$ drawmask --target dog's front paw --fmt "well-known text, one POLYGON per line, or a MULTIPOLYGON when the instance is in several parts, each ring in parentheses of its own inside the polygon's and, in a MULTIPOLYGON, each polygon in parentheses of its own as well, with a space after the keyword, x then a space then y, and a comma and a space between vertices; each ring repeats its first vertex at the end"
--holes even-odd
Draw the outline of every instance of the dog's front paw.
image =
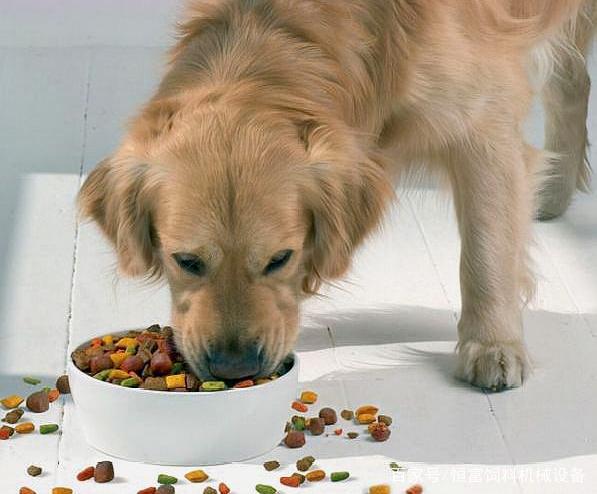
POLYGON ((494 391, 499 391, 509 388, 520 386, 530 371, 530 362, 524 345, 521 341, 484 343, 473 340, 469 340, 458 345, 458 363, 457 376, 475 386, 494 391))

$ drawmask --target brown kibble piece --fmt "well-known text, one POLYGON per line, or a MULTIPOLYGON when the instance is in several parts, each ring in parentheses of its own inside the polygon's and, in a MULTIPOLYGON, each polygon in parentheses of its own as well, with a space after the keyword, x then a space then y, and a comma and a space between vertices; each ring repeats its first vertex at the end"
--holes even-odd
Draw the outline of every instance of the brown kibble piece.
POLYGON ((267 461, 264 463, 263 464, 264 469, 269 472, 275 470, 280 467, 280 463, 279 462, 275 460, 270 460, 272 461, 267 461))
POLYGON ((305 434, 301 431, 289 431, 285 437, 284 441, 287 447, 292 448, 299 448, 305 445, 305 434))
POLYGON ((168 391, 166 380, 164 377, 147 377, 143 383, 142 387, 145 389, 159 391, 168 391))
POLYGON ((60 393, 61 394, 70 394, 70 388, 69 379, 67 375, 62 375, 57 379, 56 383, 56 387, 60 393))
POLYGON ((309 456, 297 460, 296 465, 297 469, 302 472, 305 472, 310 469, 313 464, 315 460, 313 457, 309 456))
POLYGON ((359 435, 359 433, 355 432, 350 432, 346 434, 349 439, 356 439, 359 435))
POLYGON ((346 409, 341 411, 341 417, 345 420, 352 420, 354 417, 354 412, 346 409))
POLYGON ((393 421, 391 417, 384 415, 379 415, 377 421, 378 419, 378 422, 382 423, 388 426, 388 427, 391 426, 391 425, 393 421))
POLYGON ((337 415, 335 410, 331 408, 322 408, 319 413, 319 417, 324 419, 325 423, 325 425, 332 425, 336 423, 337 421, 337 415))
POLYGON ((323 434, 323 433, 325 429, 325 419, 323 418, 311 418, 309 421, 308 429, 312 435, 317 436, 323 434))
POLYGON ((140 373, 144 366, 143 359, 137 355, 133 355, 128 357, 124 360, 120 366, 120 369, 126 372, 131 372, 140 373))
POLYGON ((150 364, 150 368, 153 374, 159 376, 165 375, 169 374, 172 369, 172 361, 170 357, 165 353, 160 351, 155 353, 152 357, 150 364))
POLYGON ((72 353, 72 358, 74 363, 77 368, 83 371, 89 370, 90 361, 90 357, 86 354, 84 350, 78 350, 72 353))
POLYGON ((24 410, 21 408, 17 408, 13 410, 12 410, 6 414, 2 421, 7 423, 10 424, 14 424, 18 422, 24 414, 24 410))
POLYGON ((42 474, 42 468, 39 467, 34 465, 32 465, 27 468, 27 472, 29 476, 36 477, 42 474))
POLYGON ((198 391, 201 384, 200 380, 193 374, 189 372, 190 373, 186 373, 185 378, 186 388, 190 391, 198 391))
POLYGON ((381 442, 386 441, 390 437, 391 431, 388 426, 383 423, 373 423, 369 428, 371 435, 376 441, 381 442))
POLYGON ((95 374, 103 370, 112 369, 114 365, 111 358, 107 355, 94 356, 96 357, 91 358, 90 363, 90 369, 92 374, 95 374))
POLYGON ((114 478, 114 472, 113 465, 111 461, 102 461, 97 463, 95 469, 94 478, 95 482, 100 483, 106 483, 112 481, 114 478))
POLYGON ((163 484, 157 489, 156 494, 174 494, 175 490, 174 486, 166 484, 163 484))
POLYGON ((204 489, 203 494, 218 494, 218 492, 213 488, 208 486, 204 489))
POLYGON ((44 391, 40 391, 32 393, 27 399, 26 404, 27 408, 32 412, 37 413, 41 413, 47 411, 49 408, 49 401, 48 394, 44 391))

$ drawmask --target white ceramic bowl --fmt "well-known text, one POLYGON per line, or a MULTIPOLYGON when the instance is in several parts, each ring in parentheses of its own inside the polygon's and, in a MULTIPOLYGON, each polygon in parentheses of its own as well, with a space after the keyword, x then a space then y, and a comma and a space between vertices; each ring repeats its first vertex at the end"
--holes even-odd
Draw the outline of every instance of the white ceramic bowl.
POLYGON ((69 359, 68 372, 72 395, 87 442, 100 451, 119 458, 147 463, 169 465, 211 465, 243 460, 264 454, 279 444, 284 435, 284 427, 292 412, 290 405, 297 395, 299 359, 294 355, 294 364, 288 372, 272 382, 248 388, 234 389, 218 392, 167 392, 128 388, 97 380, 81 371, 69 359))

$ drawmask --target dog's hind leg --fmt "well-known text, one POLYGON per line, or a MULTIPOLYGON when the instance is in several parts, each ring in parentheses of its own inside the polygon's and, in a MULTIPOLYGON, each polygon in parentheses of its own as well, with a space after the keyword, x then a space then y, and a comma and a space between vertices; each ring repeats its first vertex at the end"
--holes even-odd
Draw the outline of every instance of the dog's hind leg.
POLYGON ((597 1, 591 0, 585 6, 577 18, 567 24, 542 53, 548 57, 550 66, 549 75, 541 93, 545 109, 545 146, 548 151, 554 153, 539 191, 537 217, 542 220, 548 220, 563 214, 571 202, 575 189, 587 191, 590 178, 590 169, 587 157, 588 140, 586 123, 590 86, 590 80, 587 70, 585 57, 591 43, 594 27, 594 23, 597 19, 597 1))

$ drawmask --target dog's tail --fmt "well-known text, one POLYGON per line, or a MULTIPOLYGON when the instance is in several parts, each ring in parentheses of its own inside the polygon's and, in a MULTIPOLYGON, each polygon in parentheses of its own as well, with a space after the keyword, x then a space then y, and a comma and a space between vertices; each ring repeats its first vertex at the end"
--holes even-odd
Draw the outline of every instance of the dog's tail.
POLYGON ((508 41, 525 46, 531 46, 552 35, 557 31, 567 22, 575 18, 586 3, 595 1, 593 0, 474 0, 470 4, 472 13, 481 19, 487 35, 498 38, 502 41, 508 41))

